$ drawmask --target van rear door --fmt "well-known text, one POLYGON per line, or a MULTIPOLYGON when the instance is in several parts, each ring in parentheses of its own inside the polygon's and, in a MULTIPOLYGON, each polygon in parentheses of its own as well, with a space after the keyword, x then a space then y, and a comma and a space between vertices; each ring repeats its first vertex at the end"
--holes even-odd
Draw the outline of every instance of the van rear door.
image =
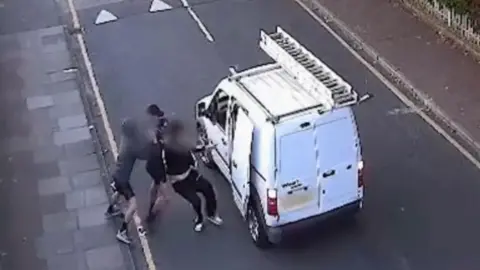
POLYGON ((278 164, 277 183, 277 191, 278 209, 280 218, 279 223, 284 224, 292 222, 314 215, 318 214, 318 204, 320 200, 319 193, 317 188, 316 171, 316 154, 314 150, 314 126, 312 126, 281 135, 277 143, 278 147, 277 160, 278 164))
POLYGON ((318 151, 317 165, 319 169, 319 183, 321 212, 326 212, 344 205, 356 200, 358 196, 358 174, 357 169, 358 149, 356 125, 351 117, 343 117, 324 122, 318 121, 315 126, 316 139, 316 143, 318 151))
POLYGON ((277 143, 278 147, 277 160, 278 164, 277 185, 279 217, 279 225, 318 215, 348 203, 356 199, 358 195, 357 159, 358 155, 356 126, 350 113, 340 113, 322 117, 301 129, 297 129, 293 132, 280 135, 277 143))

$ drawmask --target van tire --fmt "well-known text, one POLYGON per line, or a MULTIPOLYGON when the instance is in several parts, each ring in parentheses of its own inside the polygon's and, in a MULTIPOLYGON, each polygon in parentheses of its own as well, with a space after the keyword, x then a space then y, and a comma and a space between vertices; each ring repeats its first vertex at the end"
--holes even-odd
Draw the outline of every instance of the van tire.
POLYGON ((250 236, 252 240, 257 247, 261 249, 267 249, 272 247, 272 243, 269 240, 266 231, 265 227, 266 227, 264 222, 259 213, 259 212, 253 203, 249 203, 247 211, 247 223, 249 231, 250 236))

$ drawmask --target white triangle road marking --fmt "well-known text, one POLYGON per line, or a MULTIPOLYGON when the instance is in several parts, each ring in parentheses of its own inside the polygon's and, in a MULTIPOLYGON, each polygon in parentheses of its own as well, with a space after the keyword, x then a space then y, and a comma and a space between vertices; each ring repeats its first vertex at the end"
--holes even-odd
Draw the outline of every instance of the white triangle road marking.
POLYGON ((150 8, 149 12, 155 12, 159 11, 168 10, 172 9, 172 7, 166 3, 160 0, 153 0, 151 5, 150 8))
POLYGON ((115 15, 110 12, 106 10, 101 10, 98 15, 95 21, 96 26, 97 25, 106 23, 110 22, 115 21, 118 19, 115 15))

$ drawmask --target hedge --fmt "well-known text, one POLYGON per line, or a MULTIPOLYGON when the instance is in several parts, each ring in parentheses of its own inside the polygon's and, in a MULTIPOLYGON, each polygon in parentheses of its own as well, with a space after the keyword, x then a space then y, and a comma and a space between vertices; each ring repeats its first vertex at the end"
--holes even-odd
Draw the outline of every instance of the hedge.
MULTIPOLYGON (((480 7, 480 0, 437 0, 440 4, 455 11, 456 13, 460 14, 473 13, 477 13, 480 7)), ((429 0, 432 1, 434 0, 429 0)))

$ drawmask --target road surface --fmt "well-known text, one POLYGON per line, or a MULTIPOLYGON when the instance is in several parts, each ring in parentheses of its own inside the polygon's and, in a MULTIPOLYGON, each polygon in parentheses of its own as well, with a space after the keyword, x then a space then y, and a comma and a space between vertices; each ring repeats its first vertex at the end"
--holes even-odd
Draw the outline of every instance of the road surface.
MULTIPOLYGON (((154 102, 169 112, 193 125, 193 107, 196 100, 209 93, 220 79, 228 74, 228 67, 233 66, 240 70, 271 61, 258 47, 259 29, 273 31, 278 24, 339 73, 361 93, 372 92, 376 98, 355 109, 362 139, 367 172, 365 208, 355 224, 337 224, 319 227, 276 249, 268 251, 259 251, 251 244, 246 227, 232 201, 227 183, 215 173, 207 172, 218 192, 221 213, 226 221, 223 228, 208 226, 202 234, 196 235, 192 228, 193 212, 186 203, 176 197, 169 212, 148 238, 157 266, 163 270, 199 268, 239 270, 250 269, 351 269, 364 270, 379 269, 420 270, 473 269, 480 264, 480 233, 480 216, 476 202, 480 194, 480 172, 460 154, 457 150, 416 115, 408 110, 385 86, 292 0, 190 0, 193 10, 215 41, 210 42, 197 23, 179 0, 166 1, 173 9, 151 14, 148 10, 150 2, 143 0, 123 1, 104 0, 79 8, 80 19, 85 27, 87 45, 112 126, 116 135, 122 117, 141 113, 147 104, 154 102), (107 9, 119 17, 117 21, 97 26, 93 23, 100 9, 107 9)), ((150 181, 140 165, 133 179, 138 194, 146 194, 150 181)))

